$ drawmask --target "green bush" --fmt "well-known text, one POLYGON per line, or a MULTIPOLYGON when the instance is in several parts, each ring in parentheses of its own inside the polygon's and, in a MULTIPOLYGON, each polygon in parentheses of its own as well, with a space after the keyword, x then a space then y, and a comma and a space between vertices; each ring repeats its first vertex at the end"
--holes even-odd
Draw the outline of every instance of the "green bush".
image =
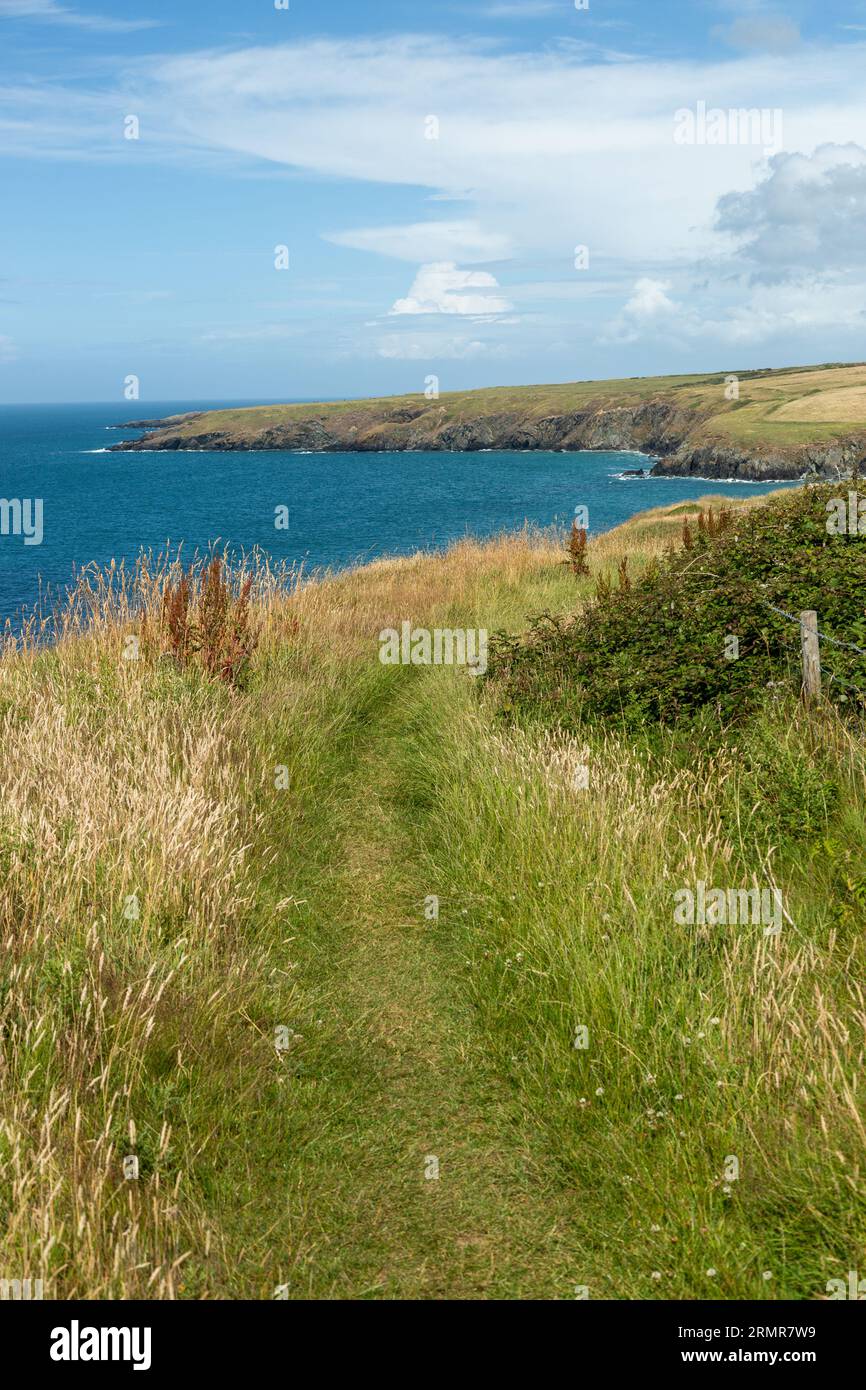
MULTIPOLYGON (((821 632, 866 647, 866 536, 828 533, 828 502, 847 495, 847 483, 800 488, 748 512, 732 514, 717 535, 684 524, 686 545, 649 569, 629 587, 613 589, 600 581, 595 598, 574 618, 541 615, 523 637, 496 634, 487 676, 498 683, 503 711, 569 728, 588 720, 617 720, 630 730, 708 720, 726 725, 751 713, 775 694, 786 696, 799 685, 800 626, 781 617, 770 605, 796 615, 805 608, 817 610, 821 632), (738 656, 731 657, 733 636, 738 640, 738 656)), ((866 702, 866 656, 822 642, 825 689, 834 702, 866 702)))

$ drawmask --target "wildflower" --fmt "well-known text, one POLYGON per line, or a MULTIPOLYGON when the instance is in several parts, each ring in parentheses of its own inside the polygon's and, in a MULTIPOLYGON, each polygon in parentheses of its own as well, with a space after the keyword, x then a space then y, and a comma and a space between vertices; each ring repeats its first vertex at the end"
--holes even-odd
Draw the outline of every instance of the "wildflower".
POLYGON ((713 1268, 711 1268, 706 1271, 707 1278, 715 1278, 718 1272, 713 1268))

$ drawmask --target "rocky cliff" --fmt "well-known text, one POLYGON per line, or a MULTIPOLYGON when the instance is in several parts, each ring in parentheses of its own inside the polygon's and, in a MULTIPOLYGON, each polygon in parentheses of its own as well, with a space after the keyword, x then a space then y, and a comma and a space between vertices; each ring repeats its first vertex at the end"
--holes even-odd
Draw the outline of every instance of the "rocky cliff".
POLYGON ((585 403, 580 409, 545 415, 522 409, 504 410, 453 420, 444 406, 429 402, 370 407, 363 402, 298 410, 289 418, 256 429, 253 412, 242 427, 210 428, 204 427, 221 417, 191 414, 155 423, 159 428, 143 437, 113 446, 116 451, 177 450, 223 451, 284 450, 320 452, 534 450, 639 450, 655 457, 652 474, 759 481, 812 478, 833 479, 849 476, 855 465, 866 465, 866 432, 818 443, 777 446, 741 444, 731 437, 713 437, 705 427, 710 411, 685 407, 669 400, 653 399, 622 405, 609 400, 585 403))

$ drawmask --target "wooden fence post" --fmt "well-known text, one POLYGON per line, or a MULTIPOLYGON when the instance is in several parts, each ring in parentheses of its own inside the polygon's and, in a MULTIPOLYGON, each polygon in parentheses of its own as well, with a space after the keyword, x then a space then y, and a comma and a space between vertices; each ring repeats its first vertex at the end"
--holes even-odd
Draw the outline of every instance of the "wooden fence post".
POLYGON ((817 703, 821 697, 821 671, 817 613, 813 609, 800 612, 801 643, 803 674, 802 694, 807 705, 817 703))

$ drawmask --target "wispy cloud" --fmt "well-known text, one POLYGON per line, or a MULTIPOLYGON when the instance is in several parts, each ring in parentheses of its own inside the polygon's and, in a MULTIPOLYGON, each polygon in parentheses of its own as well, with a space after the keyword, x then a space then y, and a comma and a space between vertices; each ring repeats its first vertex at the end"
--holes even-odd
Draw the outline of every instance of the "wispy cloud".
POLYGON ((96 31, 115 32, 132 32, 154 27, 158 22, 147 19, 133 20, 121 20, 97 14, 86 14, 62 4, 55 0, 0 0, 0 18, 20 18, 52 22, 96 31))
MULTIPOLYGON (((170 160, 242 170, 281 170, 339 181, 347 228, 328 230, 329 242, 421 267, 384 322, 413 328, 447 314, 450 345, 460 319, 503 318, 512 298, 520 303, 522 333, 529 334, 533 292, 537 292, 539 342, 551 323, 570 324, 585 342, 607 321, 609 340, 624 343, 677 333, 687 343, 714 333, 719 341, 757 341, 841 314, 843 329, 857 323, 855 286, 821 281, 821 251, 863 235, 863 173, 857 159, 822 156, 809 170, 782 163, 756 200, 748 200, 770 171, 763 148, 745 143, 676 143, 675 115, 682 107, 783 108, 786 149, 811 159, 817 146, 842 146, 866 129, 862 73, 866 46, 849 35, 839 44, 797 44, 784 55, 755 46, 731 51, 721 60, 602 60, 568 45, 512 54, 497 43, 395 35, 195 52, 141 61, 99 89, 40 92, 36 85, 0 95, 0 131, 10 151, 158 163, 170 160), (371 225, 354 211, 353 188, 365 185, 363 207, 383 187, 400 188, 402 198, 461 198, 466 216, 371 225), (753 286, 762 264, 794 237, 807 247, 817 237, 816 265, 797 268, 786 284, 753 286), (509 297, 483 265, 506 258, 540 270, 509 297), (141 114, 142 138, 131 148, 118 133, 123 110, 141 114), (772 212, 802 204, 817 227, 789 226, 772 212), (851 227, 834 231, 826 211, 831 203, 851 227), (589 273, 574 264, 577 244, 590 250, 589 273), (608 302, 589 304, 603 282, 608 302), (437 138, 430 139, 430 114, 438 118, 437 138)), ((364 314, 385 316, 396 288, 364 314)), ((483 340, 474 325, 469 341, 483 340)))
POLYGON ((509 237, 503 232, 484 229, 475 219, 449 220, 358 229, 326 234, 325 239, 339 246, 371 252, 415 263, 445 260, 453 260, 466 263, 495 261, 510 256, 512 248, 509 237))
POLYGON ((437 334, 426 335, 422 338, 409 338, 394 334, 378 343, 375 350, 377 356, 389 360, 428 362, 442 360, 472 360, 482 358, 500 358, 506 355, 504 345, 475 338, 447 337, 437 334))
POLYGON ((560 0, 493 0, 481 7, 481 13, 486 17, 496 19, 515 19, 524 20, 551 14, 562 14, 563 6, 560 0))

